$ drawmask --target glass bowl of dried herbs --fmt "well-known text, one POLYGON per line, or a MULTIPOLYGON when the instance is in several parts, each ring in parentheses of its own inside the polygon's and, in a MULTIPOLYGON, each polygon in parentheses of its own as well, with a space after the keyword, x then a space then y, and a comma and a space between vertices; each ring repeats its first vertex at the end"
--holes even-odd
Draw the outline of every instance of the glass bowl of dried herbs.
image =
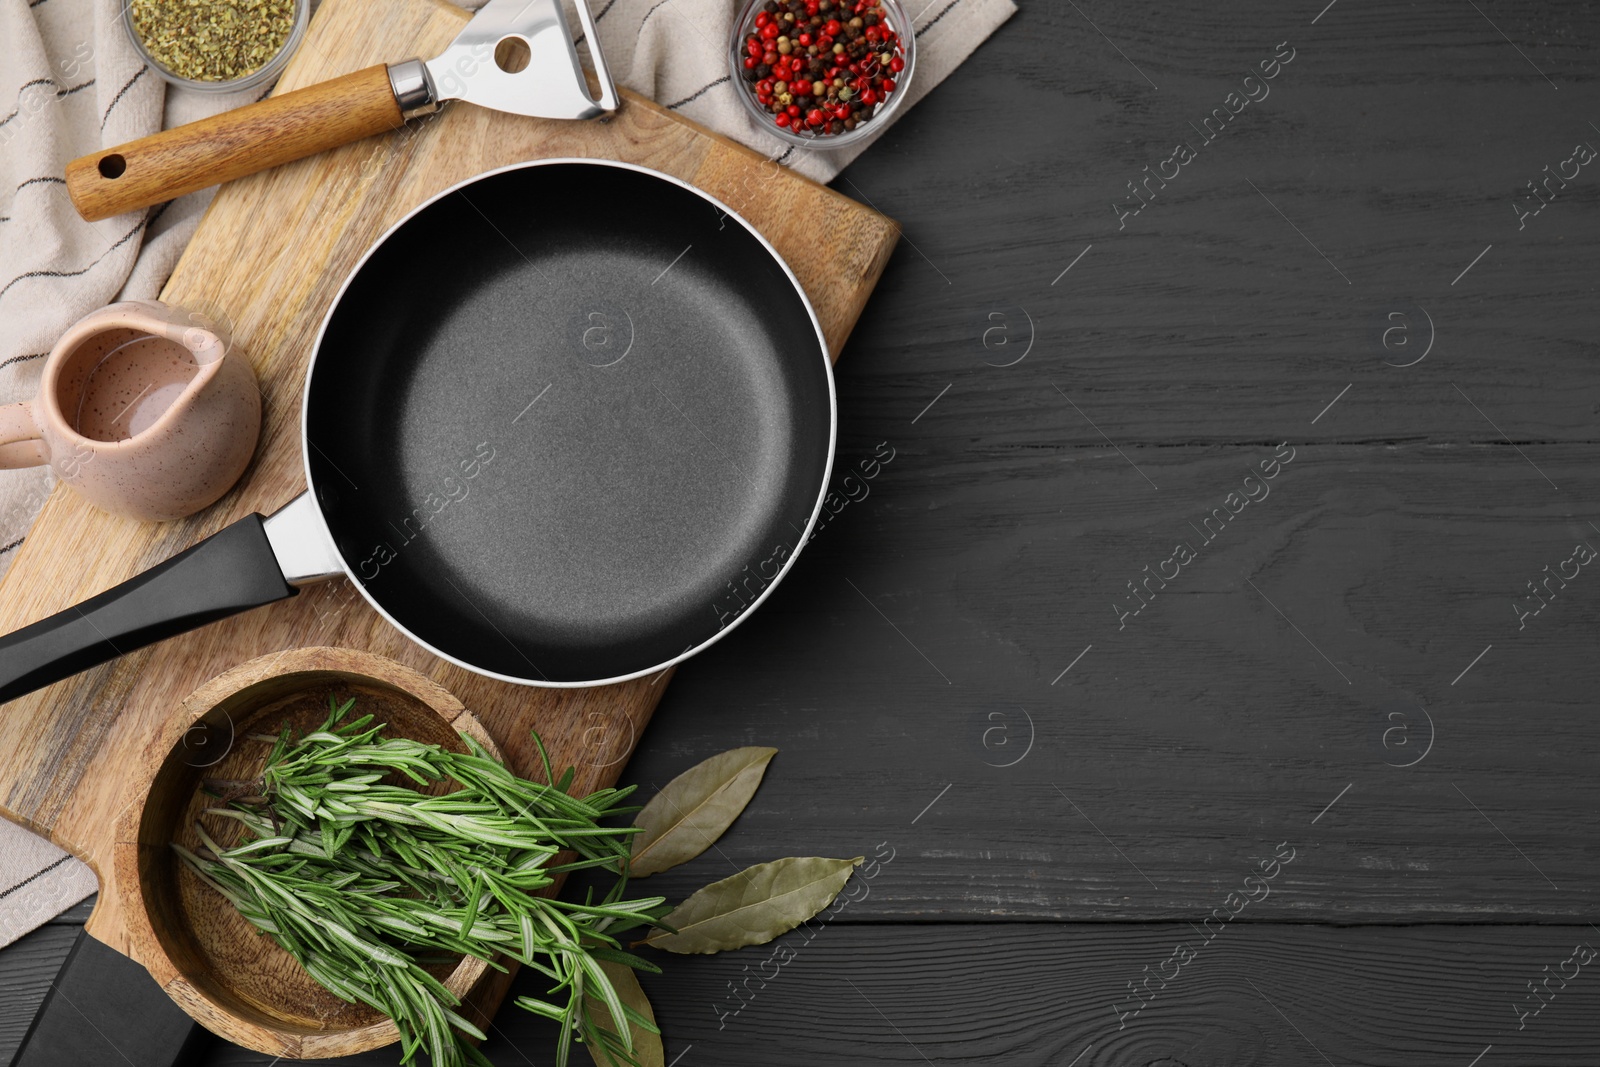
POLYGON ((137 52, 157 74, 175 86, 209 92, 236 92, 267 84, 280 74, 301 40, 310 18, 310 0, 131 0, 123 6, 123 22, 137 52))

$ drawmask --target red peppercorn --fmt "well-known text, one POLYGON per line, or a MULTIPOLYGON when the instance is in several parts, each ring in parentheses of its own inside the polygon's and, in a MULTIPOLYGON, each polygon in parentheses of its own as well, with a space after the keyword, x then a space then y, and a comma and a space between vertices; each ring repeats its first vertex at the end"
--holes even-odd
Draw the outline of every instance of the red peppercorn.
POLYGON ((809 46, 812 42, 812 36, 808 33, 803 33, 798 36, 798 43, 803 46, 809 46))
POLYGON ((824 32, 831 37, 838 37, 843 27, 837 19, 829 19, 824 26, 824 32))
POLYGON ((790 116, 785 112, 780 112, 776 115, 775 122, 780 127, 788 127, 790 124, 790 116))
POLYGON ((777 24, 773 22, 769 22, 760 28, 760 35, 763 39, 770 40, 775 39, 779 34, 779 28, 777 24))
POLYGON ((757 13, 754 22, 757 27, 763 27, 772 20, 770 14, 764 10, 757 13))
POLYGON ((754 69, 758 64, 756 59, 748 56, 743 61, 744 69, 754 69))
POLYGON ((813 109, 807 114, 806 118, 807 124, 814 127, 822 125, 824 118, 822 111, 818 109, 813 109))
POLYGON ((897 83, 892 79, 886 78, 881 81, 880 86, 881 90, 886 94, 891 93, 897 88, 897 83))
POLYGON ((905 60, 900 56, 896 55, 891 60, 889 65, 891 71, 897 74, 903 71, 905 66, 905 60))
POLYGON ((878 99, 877 95, 870 87, 861 91, 859 98, 863 104, 869 106, 875 104, 878 99))
POLYGON ((787 106, 786 111, 791 117, 798 118, 801 114, 800 106, 793 104, 787 106))

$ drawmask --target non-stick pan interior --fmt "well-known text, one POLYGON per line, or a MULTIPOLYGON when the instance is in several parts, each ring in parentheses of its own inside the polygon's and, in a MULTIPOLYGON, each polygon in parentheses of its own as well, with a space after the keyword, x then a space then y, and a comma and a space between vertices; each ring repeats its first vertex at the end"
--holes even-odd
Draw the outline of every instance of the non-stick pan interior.
POLYGON ((593 682, 646 671, 713 637, 751 603, 797 548, 827 477, 832 434, 829 370, 812 318, 779 260, 738 222, 687 189, 650 173, 599 164, 565 163, 524 167, 487 176, 428 205, 387 238, 353 277, 326 325, 308 386, 307 459, 318 500, 345 562, 382 609, 424 643, 480 670, 531 681, 593 682))

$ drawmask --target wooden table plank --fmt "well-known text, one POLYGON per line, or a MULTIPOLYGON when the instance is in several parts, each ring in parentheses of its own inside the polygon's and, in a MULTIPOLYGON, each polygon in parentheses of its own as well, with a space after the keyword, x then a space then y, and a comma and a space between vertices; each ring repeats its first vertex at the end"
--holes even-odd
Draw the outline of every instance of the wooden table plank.
MULTIPOLYGON (((1280 898, 1284 917, 1371 922, 1588 920, 1597 902, 1591 841, 1600 829, 1600 785, 1593 773, 1600 589, 1581 576, 1519 633, 1512 600, 1583 538, 1600 549, 1600 536, 1563 512, 1560 498, 1511 449, 1367 448, 1301 446, 1266 500, 1245 509, 1209 548, 1189 529, 1269 447, 1161 450, 1145 462, 1164 490, 1155 494, 1119 456, 936 456, 905 450, 824 530, 757 626, 731 637, 677 682, 627 773, 635 782, 660 783, 697 759, 737 743, 781 747, 759 797, 713 856, 661 877, 673 894, 770 856, 777 841, 785 851, 854 854, 885 838, 902 846, 904 870, 862 908, 872 918, 1156 919, 1206 915, 1274 843, 1287 839, 1305 848, 1280 898), (1120 632, 1112 602, 1185 536, 1204 553, 1120 632), (1351 792, 1319 823, 1312 820, 1348 785, 1351 792), (1452 684, 1488 644, 1494 649, 1452 684)), ((1524 451, 1574 495, 1600 497, 1591 449, 1551 445, 1524 451)), ((871 453, 858 434, 840 456, 871 453)))
POLYGON ((1600 149, 1592 98, 1600 15, 1558 5, 1520 1, 1477 10, 1340 4, 1312 26, 1317 11, 1257 3, 1219 8, 1138 0, 1089 17, 1161 88, 1155 92, 1070 4, 1022 3, 1020 13, 964 65, 957 83, 928 96, 838 184, 900 220, 908 237, 859 332, 847 405, 888 432, 942 449, 1108 448, 1099 430, 1121 446, 1264 441, 1272 428, 1310 442, 1505 441, 1450 385, 1454 382, 1516 441, 1594 441, 1600 381, 1592 372, 1600 257, 1600 166, 1591 165, 1520 232, 1513 200, 1582 141, 1600 149), (1285 39, 1297 54, 1211 145, 1193 129, 1285 39), (1199 156, 1119 230, 1116 204, 1186 137, 1199 156), (1428 334, 1426 317, 1387 320, 1388 312, 1420 307, 1431 317, 1438 341, 1418 365, 1428 334), (1496 24, 1563 87, 1555 92, 1493 28, 1496 24), (1352 391, 1315 426, 1310 422, 1348 383, 1352 391), (912 428, 907 424, 948 384, 951 391, 912 428), (1040 378, 1056 382, 1084 410, 1081 417, 1040 378), (1406 327, 1376 346, 1372 325, 1406 327), (1451 282, 1491 243, 1494 248, 1456 285, 1451 282))
MULTIPOLYGON (((1129 1003, 1125 984, 1156 968, 1193 933, 1184 925, 1014 925, 1003 928, 943 924, 825 928, 788 963, 763 969, 741 955, 673 959, 673 975, 644 982, 667 1036, 667 1060, 689 1065, 996 1064, 1018 1067, 1271 1067, 1333 1063, 1346 1067, 1393 1067, 1398 1064, 1468 1064, 1492 1045, 1479 1067, 1495 1062, 1537 1067, 1591 1067, 1594 1017, 1600 1010, 1600 982, 1591 963, 1519 1031, 1513 1008, 1529 996, 1523 984, 1559 967, 1577 944, 1600 940, 1587 926, 1536 928, 1434 927, 1399 930, 1248 925, 1230 932, 1184 967, 1162 995, 1121 1029, 1115 1006, 1129 1003), (739 1013, 730 983, 748 988, 739 1013)), ((505 1012, 484 1049, 497 1064, 551 1063, 547 1029, 521 1013, 505 1012)), ((217 1049, 206 1067, 267 1067, 268 1059, 240 1049, 217 1049)), ((393 1065, 377 1056, 339 1063, 393 1065)))
MULTIPOLYGON (((770 947, 713 957, 673 957, 669 975, 644 981, 666 1033, 669 1061, 682 1053, 682 1064, 922 1063, 956 1062, 1059 1067, 1082 1055, 1076 1066, 1238 1067, 1323 1063, 1306 1038, 1336 1063, 1353 1067, 1418 1063, 1467 1064, 1492 1043, 1495 1061, 1537 1067, 1591 1067, 1600 988, 1591 963, 1565 986, 1552 979, 1547 1006, 1518 1029, 1518 1011, 1532 1010, 1526 983, 1561 971, 1579 943, 1600 949, 1600 936, 1588 926, 1327 927, 1241 921, 1204 947, 1188 924, 855 924, 845 921, 852 904, 832 922, 802 928, 770 947), (1141 981, 1147 966, 1153 976, 1176 976, 1135 1016, 1126 983, 1141 981), (1180 944, 1199 950, 1182 966, 1166 963, 1180 944), (729 983, 746 989, 736 1000, 729 983)), ((47 927, 0 958, 0 1058, 9 1054, 74 932, 70 927, 47 927)), ((524 1012, 502 1011, 485 1051, 499 1064, 550 1063, 550 1031, 524 1012)), ((218 1042, 206 1067, 266 1067, 272 1058, 218 1042)), ((331 1062, 388 1067, 397 1061, 391 1049, 331 1062)))

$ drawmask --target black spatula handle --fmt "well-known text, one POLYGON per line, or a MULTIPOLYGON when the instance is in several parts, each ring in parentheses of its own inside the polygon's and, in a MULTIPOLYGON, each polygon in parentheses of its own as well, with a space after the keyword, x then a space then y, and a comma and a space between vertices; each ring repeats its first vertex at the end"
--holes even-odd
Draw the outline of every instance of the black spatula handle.
POLYGON ((222 618, 294 595, 297 590, 285 581, 258 514, 250 514, 168 560, 91 599, 0 638, 0 703, 13 699, 134 650, 222 618))

